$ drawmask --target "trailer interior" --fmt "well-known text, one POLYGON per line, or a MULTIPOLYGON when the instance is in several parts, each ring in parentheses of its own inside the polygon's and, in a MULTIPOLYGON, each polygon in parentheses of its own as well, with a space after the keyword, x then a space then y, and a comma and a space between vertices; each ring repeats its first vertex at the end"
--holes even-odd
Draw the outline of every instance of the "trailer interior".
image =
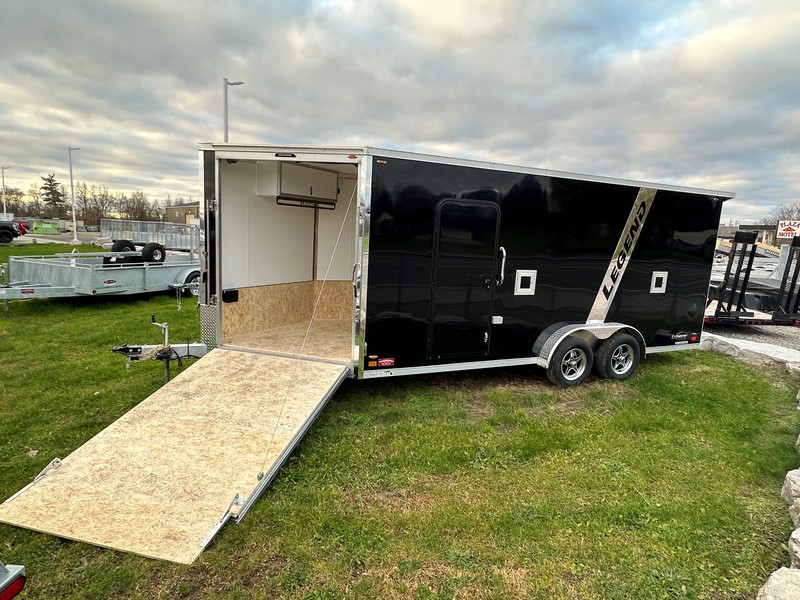
POLYGON ((271 160, 218 160, 218 199, 221 216, 217 225, 220 287, 220 347, 350 363, 354 352, 354 296, 353 287, 357 214, 357 164, 307 163, 278 158, 271 160))

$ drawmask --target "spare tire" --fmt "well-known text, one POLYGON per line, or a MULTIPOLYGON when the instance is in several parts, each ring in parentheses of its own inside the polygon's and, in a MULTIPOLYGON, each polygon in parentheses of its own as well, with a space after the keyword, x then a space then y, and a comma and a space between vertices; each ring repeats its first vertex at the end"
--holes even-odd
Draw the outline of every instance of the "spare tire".
POLYGON ((123 239, 119 239, 114 241, 111 247, 111 252, 128 252, 136 250, 134 243, 128 240, 123 239))
POLYGON ((148 243, 143 247, 142 254, 143 260, 147 262, 162 263, 165 261, 166 253, 164 246, 158 243, 148 243))

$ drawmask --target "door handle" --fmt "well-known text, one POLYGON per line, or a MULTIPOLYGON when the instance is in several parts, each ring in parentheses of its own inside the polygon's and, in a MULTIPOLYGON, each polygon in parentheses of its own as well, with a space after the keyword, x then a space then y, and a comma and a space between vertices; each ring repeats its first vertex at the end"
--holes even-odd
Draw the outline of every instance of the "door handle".
POLYGON ((500 271, 499 276, 496 281, 498 287, 503 285, 505 277, 506 252, 505 248, 502 246, 499 247, 499 252, 501 255, 501 260, 500 271))

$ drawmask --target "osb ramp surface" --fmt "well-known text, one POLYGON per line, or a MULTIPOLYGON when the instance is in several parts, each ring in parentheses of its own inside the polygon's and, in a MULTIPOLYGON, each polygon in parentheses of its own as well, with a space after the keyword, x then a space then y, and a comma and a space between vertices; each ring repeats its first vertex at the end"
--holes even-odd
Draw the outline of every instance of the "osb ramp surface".
POLYGON ((257 474, 269 469, 340 378, 344 366, 215 349, 64 459, 61 465, 12 500, 0 505, 0 521, 70 539, 180 563, 192 563, 202 550, 204 541, 226 511, 236 493, 245 500, 258 485, 257 474))

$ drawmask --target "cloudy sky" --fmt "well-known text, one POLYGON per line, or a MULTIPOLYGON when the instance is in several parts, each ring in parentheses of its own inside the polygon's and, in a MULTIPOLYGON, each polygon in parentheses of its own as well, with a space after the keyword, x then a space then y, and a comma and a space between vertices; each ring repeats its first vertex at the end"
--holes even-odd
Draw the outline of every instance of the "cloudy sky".
POLYGON ((127 193, 142 189, 150 198, 198 198, 197 144, 223 140, 222 77, 246 82, 229 90, 230 142, 243 143, 365 145, 483 159, 513 164, 734 191, 738 199, 727 203, 723 220, 758 221, 777 205, 800 201, 800 7, 798 0, 248 0, 5 0, 0 5, 0 164, 7 166, 5 184, 26 191, 48 173, 69 184, 68 146, 82 148, 72 154, 75 180, 127 193))

